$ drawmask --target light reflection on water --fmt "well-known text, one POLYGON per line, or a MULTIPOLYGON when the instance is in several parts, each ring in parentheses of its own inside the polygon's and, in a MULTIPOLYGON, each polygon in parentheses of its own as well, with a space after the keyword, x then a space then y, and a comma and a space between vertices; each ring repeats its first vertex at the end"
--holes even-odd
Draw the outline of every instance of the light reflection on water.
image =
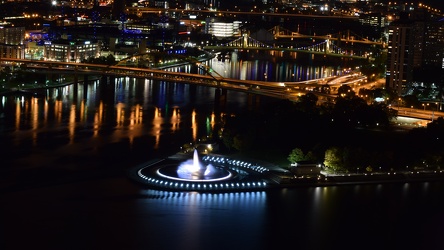
MULTIPOLYGON (((301 63, 285 61, 285 60, 278 62, 271 60, 245 60, 239 59, 237 53, 235 52, 230 53, 230 60, 221 61, 216 58, 204 63, 212 68, 214 73, 223 77, 244 80, 273 81, 278 82, 283 81, 288 82, 292 81, 293 82, 310 80, 334 76, 339 76, 343 74, 345 69, 337 65, 309 65, 305 62, 301 63)), ((169 69, 170 71, 191 73, 194 69, 188 66, 183 66, 175 68, 169 69)))
MULTIPOLYGON (((91 81, 87 84, 72 85, 47 90, 46 97, 16 96, 3 96, 0 105, 1 120, 0 131, 14 131, 15 133, 6 135, 15 148, 10 148, 10 152, 17 151, 30 141, 33 147, 28 153, 32 154, 35 149, 43 150, 40 154, 44 159, 44 148, 49 145, 57 150, 48 152, 52 157, 63 154, 74 155, 86 150, 96 155, 104 145, 119 144, 126 144, 122 151, 134 150, 135 144, 142 141, 147 144, 146 151, 155 151, 173 147, 177 148, 185 142, 195 141, 211 134, 215 124, 221 120, 223 115, 247 109, 261 108, 255 104, 250 103, 245 93, 229 92, 226 107, 216 110, 215 89, 126 77, 110 78, 100 81, 91 81)), ((281 63, 262 61, 249 61, 239 60, 233 53, 232 60, 223 63, 216 60, 208 62, 222 74, 236 78, 242 73, 246 79, 258 79, 266 74, 271 81, 275 75, 287 80, 294 80, 303 76, 318 77, 341 74, 341 70, 326 66, 303 66, 292 63, 281 63)), ((189 66, 173 68, 174 71, 193 71, 197 70, 189 66)), ((20 157, 24 165, 27 160, 27 153, 20 153, 20 157)), ((13 158, 10 165, 18 165, 13 158)), ((28 163, 34 163, 36 159, 29 159, 28 163)), ((9 156, 6 151, 3 156, 9 156)))
POLYGON ((359 185, 320 187, 305 187, 278 189, 256 192, 222 193, 173 192, 147 189, 138 187, 124 179, 109 179, 70 183, 12 193, 3 196, 2 213, 9 215, 2 220, 6 235, 16 239, 26 234, 27 241, 13 240, 9 237, 5 237, 7 243, 14 243, 14 249, 25 249, 35 245, 44 246, 51 245, 45 249, 58 249, 54 244, 64 244, 74 238, 71 249, 84 249, 92 244, 108 249, 188 249, 192 250, 259 249, 287 249, 290 243, 293 249, 382 249, 426 249, 443 249, 442 228, 444 221, 444 202, 441 195, 444 191, 444 184, 440 182, 402 184, 359 185), (48 235, 54 235, 54 241, 47 241, 48 235))
MULTIPOLYGON (((352 249, 380 249, 382 245, 392 249, 407 247, 417 249, 444 249, 441 238, 444 219, 443 183, 427 183, 360 185, 282 189, 259 192, 208 194, 189 192, 182 193, 141 189, 139 199, 119 198, 114 192, 121 189, 120 184, 103 184, 99 187, 95 180, 86 187, 80 182, 66 190, 64 185, 35 190, 32 201, 20 199, 24 205, 17 210, 13 203, 5 202, 10 218, 4 228, 15 226, 17 235, 27 229, 32 240, 46 241, 48 235, 57 235, 68 242, 75 236, 75 243, 78 249, 96 239, 110 247, 117 242, 119 246, 135 244, 137 249, 283 249, 290 245, 294 249, 330 249, 338 247, 352 249), (82 197, 83 194, 100 193, 87 199, 74 199, 65 192, 82 197), (57 191, 56 200, 50 191, 47 199, 41 199, 47 189, 57 191), (62 233, 61 228, 71 230, 69 236, 62 233), (21 219, 22 224, 15 224, 16 219, 21 219)), ((214 112, 214 89, 146 80, 116 79, 114 87, 106 88, 96 83, 48 90, 48 97, 2 97, 0 105, 0 135, 4 146, 0 154, 2 161, 1 168, 26 169, 19 174, 9 175, 4 171, 1 176, 2 184, 15 178, 53 180, 47 169, 66 169, 91 168, 98 164, 123 168, 133 165, 131 161, 133 157, 145 160, 155 157, 160 149, 176 150, 181 144, 208 134, 221 115, 214 112), (41 166, 44 171, 27 171, 41 166)), ((249 106, 244 93, 229 93, 227 110, 239 111, 249 106)))
POLYGON ((230 247, 232 242, 236 242, 237 249, 273 249, 288 246, 289 241, 300 249, 324 249, 334 246, 341 246, 348 249, 352 246, 362 249, 371 249, 385 244, 396 250, 400 247, 441 246, 440 240, 441 224, 444 220, 444 204, 437 195, 444 187, 442 183, 416 183, 406 185, 402 183, 389 184, 315 187, 273 190, 262 192, 219 194, 183 193, 148 190, 140 190, 145 198, 138 201, 137 207, 138 213, 148 215, 150 223, 146 222, 139 225, 142 230, 152 231, 152 225, 156 225, 156 234, 151 236, 164 240, 162 244, 169 249, 175 249, 184 243, 185 249, 225 249, 230 247), (427 230, 430 241, 425 242, 417 227, 427 230), (178 241, 167 241, 172 238, 178 241))
POLYGON ((143 189, 140 192, 141 195, 149 200, 154 199, 159 201, 159 203, 169 206, 200 206, 203 208, 217 205, 221 209, 231 209, 238 206, 244 209, 250 209, 254 207, 263 207, 266 202, 266 193, 262 191, 258 192, 243 192, 221 193, 210 193, 188 192, 177 192, 157 190, 143 189))
POLYGON ((121 144, 114 149, 118 152, 105 152, 110 156, 129 151, 144 150, 154 156, 157 150, 175 152, 185 143, 196 141, 213 133, 214 125, 220 121, 224 115, 239 111, 250 106, 245 93, 228 91, 226 105, 216 111, 215 89, 184 84, 157 82, 145 79, 119 78, 114 80, 110 78, 101 82, 95 81, 85 85, 80 84, 46 90, 46 96, 3 96, 0 105, 0 135, 3 139, 3 143, 13 146, 2 152, 6 163, 3 167, 15 166, 27 164, 27 168, 37 165, 51 165, 51 159, 55 157, 63 158, 70 155, 79 155, 79 158, 88 153, 97 154, 101 148, 121 144), (31 150, 20 154, 20 159, 13 153, 21 150, 31 142, 31 150), (32 154, 40 150, 38 158, 47 159, 42 162, 36 160, 37 155, 32 154), (46 147, 52 147, 47 152, 46 147), (135 143, 140 144, 136 149, 135 143), (141 142, 146 146, 140 146, 141 142))
POLYGON ((154 232, 153 235, 147 235, 147 240, 154 239, 166 249, 236 249, 240 247, 259 249, 263 247, 263 240, 266 223, 266 202, 267 196, 265 192, 221 193, 217 194, 190 192, 185 193, 150 190, 142 190, 141 194, 147 198, 139 200, 137 206, 137 213, 143 216, 147 216, 150 218, 137 226, 144 232, 154 232))

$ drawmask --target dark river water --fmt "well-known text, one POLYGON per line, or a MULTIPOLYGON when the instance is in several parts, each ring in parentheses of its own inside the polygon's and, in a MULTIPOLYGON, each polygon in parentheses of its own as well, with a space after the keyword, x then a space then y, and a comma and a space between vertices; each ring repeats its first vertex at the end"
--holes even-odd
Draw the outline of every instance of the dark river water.
POLYGON ((151 190, 139 187, 123 178, 105 178, 69 183, 2 194, 0 238, 1 249, 217 249, 332 249, 440 249, 444 246, 442 239, 444 216, 444 204, 441 196, 444 190, 443 183, 426 183, 342 186, 332 187, 313 187, 252 192, 217 194, 181 193, 151 190))
POLYGON ((128 78, 121 78, 48 90, 46 96, 0 96, 0 249, 203 249, 439 249, 443 249, 444 217, 444 184, 439 182, 357 185, 322 187, 300 187, 292 189, 275 189, 266 191, 211 194, 183 192, 156 191, 135 184, 128 179, 125 171, 135 165, 154 160, 176 152, 182 145, 208 136, 223 116, 268 105, 273 101, 263 97, 252 101, 246 93, 228 92, 226 105, 216 99, 216 89, 178 84, 128 78))

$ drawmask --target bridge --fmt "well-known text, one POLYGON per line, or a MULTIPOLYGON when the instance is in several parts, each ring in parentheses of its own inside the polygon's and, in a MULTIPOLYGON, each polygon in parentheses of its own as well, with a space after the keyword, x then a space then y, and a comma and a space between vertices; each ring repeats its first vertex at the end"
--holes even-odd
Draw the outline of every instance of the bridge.
POLYGON ((302 34, 285 28, 279 25, 277 25, 267 31, 273 34, 275 39, 305 39, 324 40, 337 41, 338 44, 343 43, 349 43, 351 44, 358 43, 370 45, 375 45, 383 47, 386 45, 383 41, 373 41, 356 34, 349 30, 338 32, 334 34, 319 35, 313 34, 314 35, 302 34))
POLYGON ((344 57, 360 59, 368 59, 369 54, 365 52, 359 54, 355 51, 351 49, 345 49, 341 48, 333 43, 331 39, 327 36, 321 36, 326 39, 318 43, 306 46, 296 47, 286 47, 270 45, 264 43, 253 38, 246 34, 243 34, 242 36, 232 41, 222 44, 215 46, 204 46, 203 49, 206 50, 216 51, 229 50, 271 50, 282 51, 297 52, 333 56, 344 57))
POLYGON ((256 12, 248 11, 249 12, 241 11, 220 10, 210 9, 183 9, 173 8, 175 9, 167 8, 139 7, 126 7, 125 10, 128 14, 132 14, 134 15, 141 16, 146 13, 147 14, 157 14, 168 13, 172 14, 177 13, 196 14, 200 14, 206 16, 245 16, 263 16, 276 17, 299 18, 322 19, 335 19, 354 20, 358 20, 360 17, 349 15, 325 15, 303 14, 290 13, 270 12, 264 12, 260 11, 256 12))
POLYGON ((296 100, 305 93, 312 92, 319 96, 327 98, 333 98, 336 96, 312 91, 315 87, 320 87, 324 86, 330 81, 334 80, 335 77, 298 82, 271 82, 251 80, 241 80, 229 78, 225 78, 213 71, 208 66, 201 62, 196 62, 197 66, 205 69, 208 74, 195 74, 180 72, 174 72, 163 69, 129 67, 125 66, 66 62, 20 59, 0 58, 0 62, 2 66, 21 67, 21 65, 26 65, 23 69, 50 75, 55 74, 72 74, 76 76, 82 75, 87 76, 91 75, 104 76, 115 76, 141 78, 173 82, 177 82, 238 91, 292 100, 296 100))

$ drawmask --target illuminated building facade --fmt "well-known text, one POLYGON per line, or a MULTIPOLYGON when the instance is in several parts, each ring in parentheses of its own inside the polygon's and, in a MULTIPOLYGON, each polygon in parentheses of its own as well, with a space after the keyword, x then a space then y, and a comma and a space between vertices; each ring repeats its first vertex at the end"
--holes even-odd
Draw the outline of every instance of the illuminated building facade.
POLYGON ((421 9, 408 15, 406 14, 390 24, 388 30, 389 35, 388 48, 388 55, 386 77, 386 82, 387 86, 399 94, 403 94, 409 84, 413 81, 413 73, 418 69, 432 69, 444 68, 444 21, 431 18, 429 14, 421 9))
POLYGON ((59 41, 48 42, 48 44, 45 44, 45 56, 46 60, 49 60, 63 62, 80 62, 91 57, 95 57, 99 56, 100 51, 100 47, 97 42, 89 41, 76 41, 61 40, 59 41))
POLYGON ((435 22, 429 22, 425 23, 425 38, 424 47, 423 66, 431 66, 435 67, 437 66, 441 66, 444 61, 444 21, 439 21, 435 22))
POLYGON ((0 57, 5 58, 14 58, 23 59, 25 52, 23 43, 25 36, 25 27, 16 27, 12 26, 7 23, 0 23, 0 57))
POLYGON ((395 91, 396 93, 401 94, 405 91, 407 83, 412 80, 412 65, 411 63, 413 55, 411 50, 412 34, 412 23, 408 20, 401 19, 391 23, 389 27, 388 57, 387 60, 386 83, 387 87, 395 91))
POLYGON ((444 57, 444 19, 439 20, 433 19, 428 11, 424 9, 419 9, 411 14, 411 19, 414 20, 413 28, 414 36, 413 50, 414 56, 413 61, 414 67, 441 67, 444 57))
POLYGON ((387 21, 385 16, 381 13, 370 13, 368 14, 364 14, 359 17, 359 22, 365 25, 368 25, 373 27, 382 28, 386 26, 387 25, 387 21))
POLYGON ((221 20, 214 18, 207 18, 206 20, 205 33, 213 35, 218 38, 224 38, 228 37, 239 36, 240 34, 240 22, 236 21, 227 21, 221 20))

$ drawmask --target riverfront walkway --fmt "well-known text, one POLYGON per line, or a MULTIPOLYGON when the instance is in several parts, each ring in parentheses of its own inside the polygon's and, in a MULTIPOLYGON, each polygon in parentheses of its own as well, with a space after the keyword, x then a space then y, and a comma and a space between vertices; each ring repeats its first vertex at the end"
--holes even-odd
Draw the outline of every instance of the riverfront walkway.
POLYGON ((178 178, 169 179, 157 174, 164 166, 174 166, 193 158, 192 150, 179 152, 164 159, 158 159, 132 168, 129 172, 129 177, 138 183, 156 189, 174 191, 220 192, 240 192, 281 188, 313 187, 343 185, 375 184, 390 183, 400 183, 419 182, 440 181, 444 180, 444 170, 421 169, 384 172, 342 173, 328 173, 322 170, 320 174, 301 176, 296 175, 288 169, 272 163, 246 157, 239 154, 226 156, 221 154, 202 154, 200 159, 208 163, 213 161, 217 164, 221 164, 230 171, 237 172, 236 177, 221 181, 217 181, 202 182, 198 180, 181 180, 178 178))

